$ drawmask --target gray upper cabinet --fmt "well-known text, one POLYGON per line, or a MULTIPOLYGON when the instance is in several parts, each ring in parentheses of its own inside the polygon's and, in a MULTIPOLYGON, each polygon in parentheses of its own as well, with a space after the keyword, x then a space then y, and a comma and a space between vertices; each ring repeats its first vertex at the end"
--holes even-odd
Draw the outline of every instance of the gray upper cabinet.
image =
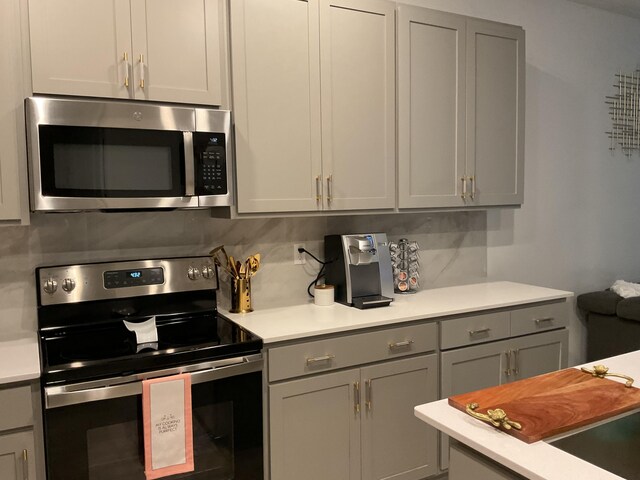
POLYGON ((427 9, 400 5, 398 9, 398 208, 463 207, 522 204, 523 199, 524 167, 524 93, 525 77, 524 32, 520 27, 473 19, 427 9))
POLYGON ((238 212, 311 211, 322 208, 320 193, 322 179, 320 132, 319 13, 317 0, 302 1, 296 0, 232 0, 230 9, 236 153, 237 161, 238 212))
POLYGON ((28 198, 28 190, 26 178, 26 144, 24 124, 24 110, 23 101, 25 94, 23 75, 23 58, 20 2, 14 1, 0 2, 0 69, 0 84, 2 88, 0 95, 0 162, 0 224, 12 225, 29 223, 28 198))
POLYGON ((525 48, 524 31, 519 27, 472 19, 467 19, 467 150, 467 202, 473 205, 488 206, 492 205, 519 204, 523 203, 524 171, 525 48))
POLYGON ((380 0, 323 0, 321 4, 320 25, 323 171, 326 185, 325 208, 329 210, 392 209, 395 204, 395 3, 380 0))
POLYGON ((217 105, 228 104, 225 93, 227 69, 224 64, 227 59, 226 3, 222 0, 111 0, 99 2, 78 2, 70 0, 29 0, 29 15, 33 92, 38 93, 63 94, 217 105))
POLYGON ((461 179, 465 174, 465 76, 466 22, 464 17, 406 5, 398 5, 398 200, 400 208, 441 207, 465 206, 461 194, 461 179))
POLYGON ((373 209, 392 209, 395 204, 395 38, 394 4, 383 0, 310 0, 306 2, 295 0, 231 0, 231 35, 239 213, 286 212, 373 209))

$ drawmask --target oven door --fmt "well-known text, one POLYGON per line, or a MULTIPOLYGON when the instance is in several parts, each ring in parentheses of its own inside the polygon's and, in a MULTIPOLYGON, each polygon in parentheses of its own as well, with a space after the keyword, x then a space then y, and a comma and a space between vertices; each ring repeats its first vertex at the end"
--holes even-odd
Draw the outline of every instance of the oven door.
POLYGON ((195 128, 195 112, 193 108, 146 105, 128 102, 115 102, 33 97, 26 100, 28 142, 30 165, 32 210, 39 211, 118 209, 177 208, 198 207, 198 202, 194 188, 193 132, 195 128))
MULTIPOLYGON (((44 421, 48 480, 144 480, 144 446, 142 420, 141 382, 128 379, 111 379, 76 385, 44 388, 44 421)), ((175 476, 180 479, 234 480, 254 480, 263 478, 262 427, 262 355, 258 355, 217 361, 176 369, 145 373, 145 378, 157 377, 186 372, 191 372, 193 437, 195 471, 175 476)))

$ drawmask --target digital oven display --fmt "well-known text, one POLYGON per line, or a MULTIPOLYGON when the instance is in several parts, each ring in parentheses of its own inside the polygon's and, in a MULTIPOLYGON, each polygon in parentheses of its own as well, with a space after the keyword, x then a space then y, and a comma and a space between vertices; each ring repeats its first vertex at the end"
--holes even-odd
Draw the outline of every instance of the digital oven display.
POLYGON ((123 270, 107 271, 103 273, 104 288, 110 289, 139 286, 155 285, 164 283, 164 273, 162 268, 149 268, 133 270, 123 270))

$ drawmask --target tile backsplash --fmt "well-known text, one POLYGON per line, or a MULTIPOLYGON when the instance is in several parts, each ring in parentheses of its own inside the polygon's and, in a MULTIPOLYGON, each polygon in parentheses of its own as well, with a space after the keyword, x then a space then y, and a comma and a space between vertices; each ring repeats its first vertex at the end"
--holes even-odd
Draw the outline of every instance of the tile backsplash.
MULTIPOLYGON (((262 268, 253 279, 252 288, 253 307, 259 309, 298 304, 308 301, 306 287, 315 278, 319 265, 308 256, 306 265, 293 265, 293 243, 304 243, 310 252, 322 259, 324 234, 371 232, 385 232, 391 241, 407 238, 420 244, 421 288, 427 288, 480 281, 487 275, 487 244, 486 211, 371 215, 227 220, 212 218, 206 210, 164 212, 39 214, 32 216, 30 227, 0 227, 0 333, 36 329, 36 300, 34 268, 38 266, 173 256, 206 255, 215 246, 223 244, 230 255, 241 258, 259 252, 262 256, 262 268)), ((229 283, 223 272, 220 283, 219 301, 222 307, 229 307, 229 283)))

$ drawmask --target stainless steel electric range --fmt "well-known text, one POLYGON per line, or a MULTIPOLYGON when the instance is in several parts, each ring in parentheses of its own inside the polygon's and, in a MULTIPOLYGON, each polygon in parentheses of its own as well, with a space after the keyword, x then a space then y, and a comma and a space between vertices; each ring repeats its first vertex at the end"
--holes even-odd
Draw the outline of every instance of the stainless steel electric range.
POLYGON ((145 479, 141 396, 143 380, 187 372, 191 373, 195 472, 175 476, 182 479, 253 480, 263 477, 262 438, 262 340, 217 314, 216 306, 217 270, 209 257, 179 258, 46 267, 36 269, 38 290, 38 322, 40 339, 47 471, 49 479, 100 480, 104 479, 141 480, 145 479))

